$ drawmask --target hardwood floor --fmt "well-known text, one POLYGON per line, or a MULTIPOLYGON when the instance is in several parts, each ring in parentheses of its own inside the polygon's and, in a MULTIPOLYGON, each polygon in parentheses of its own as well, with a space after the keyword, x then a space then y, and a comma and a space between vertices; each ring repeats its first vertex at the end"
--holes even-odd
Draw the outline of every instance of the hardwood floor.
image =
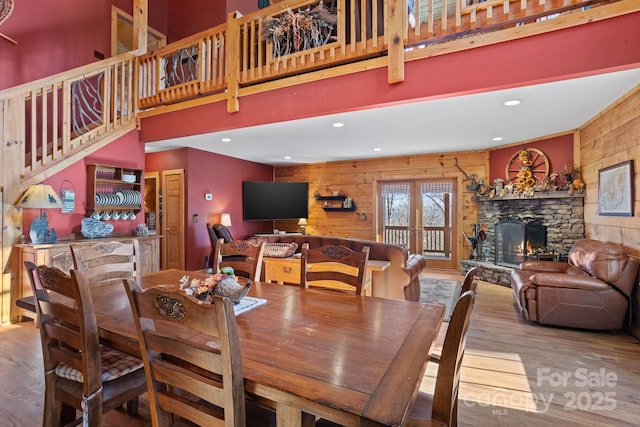
MULTIPOLYGON (((481 281, 468 337, 461 379, 458 422, 462 426, 561 426, 578 425, 613 426, 640 425, 640 346, 635 339, 621 332, 589 332, 539 326, 522 321, 515 309, 510 289, 481 281)), ((43 383, 39 335, 32 322, 0 326, 0 427, 17 426, 29 427, 41 424, 43 383)), ((141 399, 140 415, 133 418, 120 411, 113 411, 106 415, 103 425, 107 427, 150 426, 146 399, 141 399)), ((423 390, 431 390, 437 366, 430 364, 423 383, 423 390)), ((462 279, 460 275, 454 272, 427 271, 426 276, 462 279)))
MULTIPOLYGON (((635 338, 621 332, 593 332, 543 326, 526 322, 521 319, 514 304, 511 289, 481 281, 468 335, 459 391, 458 421, 461 426, 567 426, 571 425, 622 426, 640 425, 640 346, 635 338)), ((437 366, 430 364, 423 385, 423 390, 431 390, 437 366)), ((425 274, 444 277, 447 273, 429 272, 425 274)))

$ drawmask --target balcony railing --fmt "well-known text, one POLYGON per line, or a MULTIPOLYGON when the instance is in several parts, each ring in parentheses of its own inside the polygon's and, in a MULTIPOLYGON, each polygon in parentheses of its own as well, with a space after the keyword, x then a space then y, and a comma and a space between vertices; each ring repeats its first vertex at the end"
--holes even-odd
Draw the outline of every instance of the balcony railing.
MULTIPOLYGON (((451 258, 452 254, 450 230, 445 227, 423 226, 422 230, 418 230, 422 236, 422 254, 427 257, 451 258)), ((408 248, 412 237, 412 228, 408 226, 391 226, 385 225, 383 231, 385 243, 398 244, 408 248)))
POLYGON ((383 57, 389 70, 389 82, 402 81, 405 48, 423 48, 458 38, 531 24, 560 14, 614 2, 619 0, 491 0, 484 2, 477 0, 414 0, 413 13, 405 13, 407 0, 336 0, 323 2, 319 0, 287 0, 244 16, 231 14, 227 23, 172 44, 139 58, 139 105, 142 110, 213 94, 223 94, 229 101, 228 111, 237 111, 240 88, 307 72, 347 64, 354 64, 370 58, 383 57), (315 24, 315 36, 307 37, 314 29, 315 24), (321 14, 313 11, 322 10, 321 14))

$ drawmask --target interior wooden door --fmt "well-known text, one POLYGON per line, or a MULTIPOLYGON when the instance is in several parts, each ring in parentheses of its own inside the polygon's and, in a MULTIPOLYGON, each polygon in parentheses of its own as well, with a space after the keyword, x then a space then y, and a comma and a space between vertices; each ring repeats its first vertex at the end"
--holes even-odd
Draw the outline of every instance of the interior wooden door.
MULTIPOLYGON (((111 28, 111 56, 115 56, 119 54, 128 52, 132 50, 134 45, 133 40, 134 35, 133 30, 133 17, 115 6, 112 6, 111 28)), ((147 53, 166 45, 167 39, 165 35, 149 26, 147 34, 147 53)))
POLYGON ((162 244, 163 248, 162 265, 162 269, 185 269, 185 248, 184 231, 185 227, 184 212, 184 169, 176 169, 162 171, 162 221, 163 233, 162 244))

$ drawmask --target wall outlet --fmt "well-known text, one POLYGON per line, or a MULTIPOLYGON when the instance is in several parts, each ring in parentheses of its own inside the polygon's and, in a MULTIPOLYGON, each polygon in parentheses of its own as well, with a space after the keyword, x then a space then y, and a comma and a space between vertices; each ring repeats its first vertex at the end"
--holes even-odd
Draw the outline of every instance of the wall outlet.
POLYGON ((367 214, 365 213, 359 213, 358 215, 360 220, 363 221, 367 220, 367 214))

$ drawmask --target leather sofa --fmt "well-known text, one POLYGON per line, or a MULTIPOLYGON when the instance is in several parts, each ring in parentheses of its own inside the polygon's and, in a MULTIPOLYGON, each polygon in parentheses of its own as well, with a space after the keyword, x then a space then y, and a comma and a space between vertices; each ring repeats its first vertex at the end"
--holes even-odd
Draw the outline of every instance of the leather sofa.
POLYGON ((511 284, 514 298, 524 319, 542 324, 579 328, 604 330, 622 328, 629 306, 630 296, 636 284, 640 263, 637 258, 627 255, 619 245, 588 239, 581 239, 574 242, 568 257, 568 262, 540 261, 526 261, 511 273, 511 284))
POLYGON ((370 260, 385 260, 390 262, 390 266, 382 272, 372 272, 372 295, 378 297, 418 301, 420 296, 420 290, 419 275, 426 266, 426 259, 418 254, 409 254, 405 247, 398 245, 359 239, 338 237, 294 234, 258 236, 255 240, 261 240, 272 243, 285 243, 294 242, 298 244, 297 253, 301 248, 303 243, 309 243, 309 248, 315 248, 325 245, 342 245, 354 250, 361 250, 363 246, 370 246, 370 260))

